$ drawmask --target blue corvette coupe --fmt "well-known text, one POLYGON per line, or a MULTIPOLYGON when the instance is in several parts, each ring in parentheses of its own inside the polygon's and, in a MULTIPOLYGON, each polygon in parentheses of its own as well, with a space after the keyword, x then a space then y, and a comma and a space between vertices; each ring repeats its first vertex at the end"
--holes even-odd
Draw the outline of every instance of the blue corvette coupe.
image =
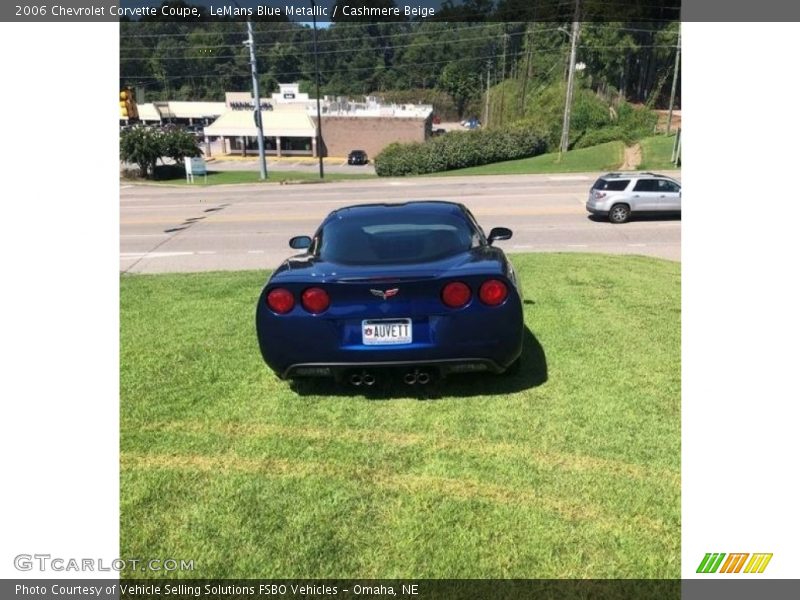
POLYGON ((353 206, 333 211, 322 223, 313 238, 303 235, 290 239, 290 247, 304 252, 288 259, 271 275, 259 298, 256 314, 257 333, 262 357, 280 378, 329 377, 355 385, 372 386, 381 378, 396 373, 408 384, 424 384, 449 374, 482 371, 501 373, 518 369, 524 331, 521 294, 511 262, 493 242, 511 238, 510 229, 494 228, 487 237, 468 209, 461 204, 439 201, 423 201, 398 204, 374 204, 353 206))

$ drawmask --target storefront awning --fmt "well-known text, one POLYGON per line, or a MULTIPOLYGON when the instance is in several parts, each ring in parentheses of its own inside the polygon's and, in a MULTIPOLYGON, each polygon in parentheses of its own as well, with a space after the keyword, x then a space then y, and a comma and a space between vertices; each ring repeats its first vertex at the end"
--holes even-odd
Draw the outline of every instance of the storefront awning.
MULTIPOLYGON (((304 110, 277 110, 261 111, 263 127, 263 132, 266 137, 316 137, 316 128, 314 123, 304 110)), ((223 114, 212 124, 204 129, 205 136, 257 137, 257 130, 254 120, 253 112, 248 110, 232 110, 223 114)))

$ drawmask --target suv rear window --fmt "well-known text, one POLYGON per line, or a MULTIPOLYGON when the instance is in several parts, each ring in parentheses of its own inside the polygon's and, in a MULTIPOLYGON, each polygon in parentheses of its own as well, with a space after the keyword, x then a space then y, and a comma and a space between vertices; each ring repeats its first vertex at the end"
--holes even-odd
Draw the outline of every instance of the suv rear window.
POLYGON ((601 178, 594 183, 593 189, 599 190, 618 191, 622 191, 626 189, 630 180, 626 179, 616 179, 608 180, 601 178))

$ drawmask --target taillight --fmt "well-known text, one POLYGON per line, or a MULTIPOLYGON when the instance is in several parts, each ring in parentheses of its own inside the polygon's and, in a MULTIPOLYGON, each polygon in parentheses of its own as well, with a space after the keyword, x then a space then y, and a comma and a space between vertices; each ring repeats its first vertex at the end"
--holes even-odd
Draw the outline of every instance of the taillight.
POLYGON ((451 282, 444 286, 441 295, 443 303, 450 308, 460 308, 466 305, 469 301, 471 297, 471 290, 467 285, 461 282, 451 282))
POLYGON ((308 311, 312 313, 320 313, 325 311, 330 305, 330 298, 326 291, 317 287, 313 287, 305 290, 302 294, 301 299, 303 307, 308 311))
POLYGON ((268 293, 267 298, 267 303, 270 309, 279 314, 285 314, 291 311, 295 304, 294 297, 291 292, 283 288, 275 288, 268 293))
POLYGON ((481 286, 479 292, 479 299, 485 304, 491 306, 496 306, 504 302, 508 294, 508 290, 506 284, 499 280, 493 279, 484 282, 481 286))

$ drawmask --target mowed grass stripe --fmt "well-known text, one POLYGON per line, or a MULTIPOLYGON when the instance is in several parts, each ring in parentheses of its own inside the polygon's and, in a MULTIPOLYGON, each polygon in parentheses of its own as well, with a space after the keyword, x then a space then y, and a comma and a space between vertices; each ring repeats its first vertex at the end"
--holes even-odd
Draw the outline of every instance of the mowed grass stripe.
MULTIPOLYGON (((194 455, 138 455, 122 454, 121 465, 125 468, 144 470, 157 469, 175 470, 189 472, 219 472, 236 471, 273 476, 300 477, 322 477, 340 479, 350 479, 361 484, 411 494, 422 492, 467 500, 480 500, 502 504, 524 504, 536 509, 551 512, 568 521, 589 521, 592 526, 611 531, 617 530, 626 522, 604 512, 601 508, 583 501, 576 502, 567 498, 550 497, 525 488, 516 488, 463 478, 456 479, 443 477, 391 473, 385 470, 364 468, 355 471, 342 464, 304 460, 291 460, 270 458, 258 459, 229 454, 212 456, 194 455)), ((634 519, 642 534, 662 535, 672 526, 637 514, 634 519)))
POLYGON ((144 470, 130 468, 122 473, 122 485, 131 492, 122 503, 121 530, 136 529, 137 537, 157 556, 191 547, 203 577, 252 576, 253 571, 269 576, 306 577, 311 570, 319 577, 428 578, 437 573, 449 573, 455 578, 523 577, 542 572, 553 577, 589 577, 601 571, 617 578, 632 572, 649 573, 662 568, 674 570, 678 567, 679 543, 673 536, 643 534, 635 521, 623 522, 612 532, 590 521, 567 520, 526 504, 493 502, 482 498, 460 498, 423 489, 415 493, 305 473, 275 477, 263 472, 144 470), (133 508, 149 510, 147 520, 136 520, 133 508), (636 553, 643 540, 654 553, 636 553))
POLYGON ((461 438, 386 430, 295 427, 267 423, 184 421, 180 423, 166 422, 148 424, 129 434, 133 436, 146 432, 185 435, 197 434, 208 436, 214 435, 226 440, 248 438, 255 440, 274 437, 292 440, 335 442, 344 440, 372 446, 420 447, 431 452, 447 452, 479 456, 491 459, 509 459, 522 460, 541 469, 583 472, 597 472, 609 475, 617 475, 639 480, 651 480, 665 482, 670 485, 680 486, 680 472, 664 469, 650 469, 645 466, 590 456, 532 450, 512 443, 492 441, 479 438, 461 438))
POLYGON ((193 576, 343 577, 678 577, 680 549, 680 264, 641 257, 548 254, 512 256, 523 285, 527 333, 524 369, 516 377, 463 376, 422 393, 401 384, 370 398, 362 391, 322 384, 294 388, 267 371, 258 352, 252 315, 267 272, 215 273, 121 277, 121 555, 192 557, 199 565, 193 576), (257 467, 272 464, 277 473, 257 467))
POLYGON ((361 473, 388 473, 412 477, 431 477, 453 479, 476 480, 486 484, 535 491, 537 495, 571 500, 579 489, 582 502, 596 505, 606 514, 635 514, 653 520, 678 522, 679 516, 672 500, 679 491, 677 482, 654 477, 645 482, 633 481, 624 475, 592 470, 569 471, 555 465, 540 465, 521 454, 511 457, 494 454, 485 454, 464 448, 452 450, 421 444, 405 446, 332 437, 312 439, 289 436, 247 437, 205 433, 183 434, 159 432, 148 432, 132 437, 133 441, 155 456, 173 455, 188 456, 187 464, 193 464, 194 458, 211 460, 216 456, 236 456, 246 463, 268 459, 291 461, 301 460, 316 464, 329 464, 330 468, 352 473, 359 478, 361 473))

